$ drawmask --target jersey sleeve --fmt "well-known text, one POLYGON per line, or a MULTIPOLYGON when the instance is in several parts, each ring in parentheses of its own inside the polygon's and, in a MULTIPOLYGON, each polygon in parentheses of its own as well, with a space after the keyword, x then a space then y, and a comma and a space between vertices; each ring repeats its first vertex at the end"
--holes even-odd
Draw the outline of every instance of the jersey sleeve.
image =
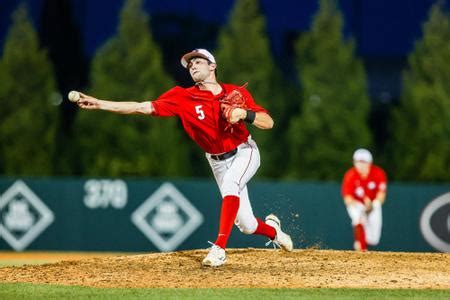
POLYGON ((184 89, 180 87, 174 87, 168 91, 157 98, 157 99, 151 102, 155 111, 151 114, 154 116, 166 117, 175 116, 179 115, 179 105, 178 103, 184 89))
POLYGON ((346 172, 343 179, 341 187, 341 193, 342 197, 344 197, 350 195, 352 196, 353 194, 353 183, 352 174, 351 170, 350 170, 346 172))
POLYGON ((264 108, 256 103, 254 99, 250 93, 247 89, 242 89, 242 92, 246 101, 247 108, 255 112, 264 112, 268 114, 270 113, 264 108))
POLYGON ((377 166, 377 170, 376 174, 377 178, 376 179, 378 183, 378 191, 385 192, 387 191, 387 177, 385 172, 382 168, 378 167, 377 166))

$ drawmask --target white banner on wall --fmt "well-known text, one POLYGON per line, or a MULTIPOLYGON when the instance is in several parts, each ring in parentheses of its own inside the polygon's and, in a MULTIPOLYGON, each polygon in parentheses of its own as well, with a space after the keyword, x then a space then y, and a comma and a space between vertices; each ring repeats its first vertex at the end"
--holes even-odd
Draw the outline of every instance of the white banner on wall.
POLYGON ((54 214, 35 193, 22 181, 18 180, 3 193, 0 197, 0 237, 4 239, 11 247, 17 251, 23 251, 32 242, 54 221, 54 214))
POLYGON ((147 238, 161 251, 170 251, 174 250, 196 230, 203 223, 203 216, 178 190, 172 183, 164 183, 148 198, 135 210, 131 217, 132 221, 147 238))

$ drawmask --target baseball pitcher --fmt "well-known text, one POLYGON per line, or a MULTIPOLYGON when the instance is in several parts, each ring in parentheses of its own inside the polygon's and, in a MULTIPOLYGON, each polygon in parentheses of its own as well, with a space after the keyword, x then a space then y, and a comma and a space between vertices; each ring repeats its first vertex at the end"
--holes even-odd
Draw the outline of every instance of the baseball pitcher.
POLYGON ((226 262, 225 249, 234 223, 243 233, 266 236, 283 250, 292 251, 293 245, 291 238, 281 230, 280 220, 272 214, 266 217, 265 222, 254 216, 247 189, 247 184, 256 172, 260 165, 260 155, 256 143, 251 137, 245 125, 250 124, 261 129, 271 129, 274 123, 267 110, 256 104, 253 98, 245 86, 238 86, 230 84, 218 83, 216 76, 217 63, 213 55, 205 49, 196 49, 180 57, 182 66, 188 70, 195 84, 190 88, 174 87, 153 101, 135 102, 121 102, 102 100, 81 93, 76 97, 71 96, 82 109, 97 109, 124 114, 141 114, 162 117, 178 117, 181 121, 185 131, 204 151, 222 196, 222 203, 218 236, 204 260, 203 265, 215 267, 222 265, 226 262))

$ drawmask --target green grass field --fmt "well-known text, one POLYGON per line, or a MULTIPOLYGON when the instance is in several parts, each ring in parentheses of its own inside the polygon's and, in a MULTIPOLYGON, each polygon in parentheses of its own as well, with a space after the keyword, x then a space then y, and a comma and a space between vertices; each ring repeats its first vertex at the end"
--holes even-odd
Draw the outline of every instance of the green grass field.
POLYGON ((403 289, 397 290, 365 289, 133 289, 110 289, 79 287, 49 285, 17 284, 6 284, 0 284, 0 299, 240 299, 356 299, 450 299, 450 290, 431 290, 403 289))

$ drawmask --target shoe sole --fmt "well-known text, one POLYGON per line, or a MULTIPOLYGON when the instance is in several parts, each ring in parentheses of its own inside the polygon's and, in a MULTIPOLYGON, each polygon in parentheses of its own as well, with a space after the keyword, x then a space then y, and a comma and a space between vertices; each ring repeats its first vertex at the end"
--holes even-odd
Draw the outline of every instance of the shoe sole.
POLYGON ((291 244, 292 244, 290 248, 285 247, 281 246, 281 247, 284 251, 291 252, 293 251, 293 247, 292 238, 290 237, 291 236, 286 234, 287 237, 291 240, 291 244))
POLYGON ((227 260, 224 260, 221 264, 217 265, 212 264, 212 262, 208 260, 209 261, 202 261, 202 265, 204 266, 211 267, 217 267, 221 266, 225 264, 227 260))

